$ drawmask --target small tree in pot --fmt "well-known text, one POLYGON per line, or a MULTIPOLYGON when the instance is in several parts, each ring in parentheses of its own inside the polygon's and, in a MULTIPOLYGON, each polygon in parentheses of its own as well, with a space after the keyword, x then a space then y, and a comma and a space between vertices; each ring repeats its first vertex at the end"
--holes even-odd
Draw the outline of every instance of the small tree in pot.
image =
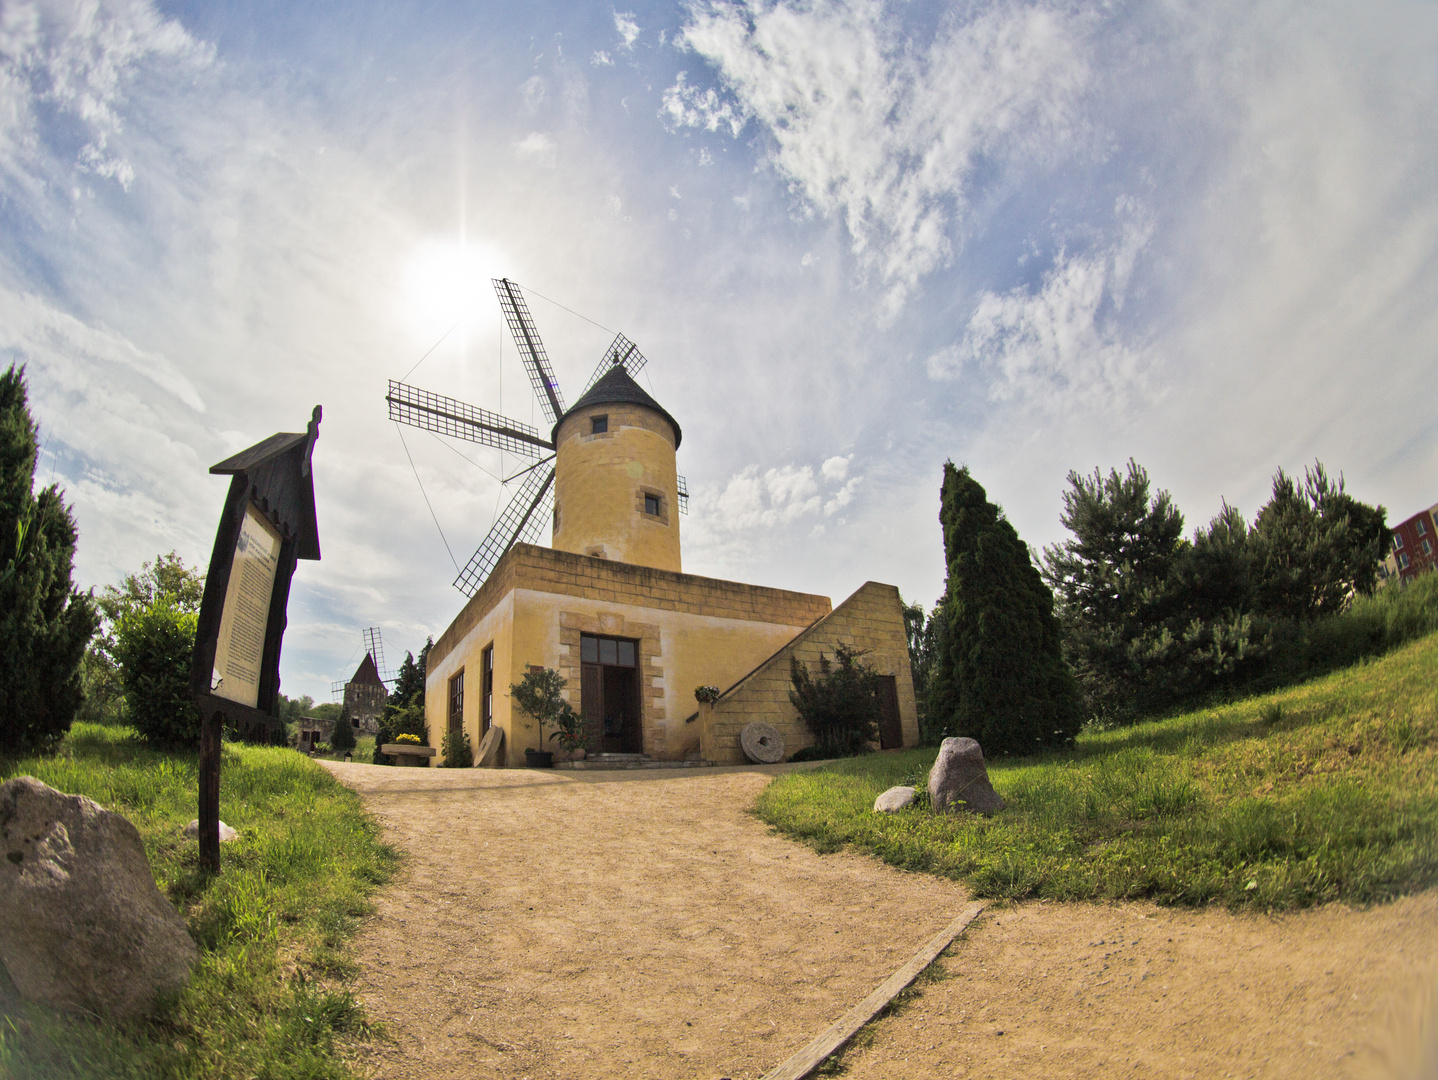
POLYGON ((584 744, 583 720, 565 698, 564 691, 567 681, 554 669, 531 666, 520 682, 510 685, 510 695, 515 705, 538 724, 540 740, 540 750, 526 749, 526 762, 535 767, 551 767, 553 754, 543 749, 545 725, 556 729, 550 738, 557 738, 566 750, 575 750, 584 744))

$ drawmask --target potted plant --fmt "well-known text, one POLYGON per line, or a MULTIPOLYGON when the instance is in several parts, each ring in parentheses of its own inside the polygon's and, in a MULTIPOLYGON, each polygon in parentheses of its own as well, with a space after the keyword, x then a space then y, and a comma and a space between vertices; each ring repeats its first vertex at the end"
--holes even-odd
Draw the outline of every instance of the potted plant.
POLYGON ((585 741, 586 732, 583 718, 566 700, 562 705, 559 713, 553 722, 556 729, 550 738, 558 741, 561 748, 569 754, 570 760, 583 760, 586 754, 585 741))
POLYGON ((550 738, 561 738, 561 745, 572 748, 582 744, 582 723, 562 692, 568 681, 554 669, 531 666, 519 683, 511 684, 509 689, 514 704, 538 725, 540 749, 525 749, 526 765, 532 768, 549 768, 553 766, 553 753, 543 749, 545 725, 558 729, 550 738))

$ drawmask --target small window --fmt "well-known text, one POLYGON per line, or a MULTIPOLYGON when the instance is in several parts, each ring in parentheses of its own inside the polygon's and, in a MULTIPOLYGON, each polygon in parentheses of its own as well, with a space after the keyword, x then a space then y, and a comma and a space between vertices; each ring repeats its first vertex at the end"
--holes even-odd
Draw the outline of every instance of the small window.
POLYGON ((1404 540, 1402 534, 1395 532, 1394 535, 1394 549, 1397 550, 1404 548, 1404 540))
POLYGON ((1400 553, 1398 556, 1398 563, 1400 570, 1405 570, 1409 568, 1410 562, 1408 555, 1405 553, 1400 553))
POLYGON ((645 494, 645 513, 649 515, 658 516, 660 513, 661 501, 659 496, 649 494, 645 494))
POLYGON ((602 664, 612 666, 637 667, 637 643, 632 640, 619 639, 583 634, 581 638, 581 662, 588 664, 602 664))
POLYGON ((1420 544, 1422 551, 1425 556, 1428 556, 1432 554, 1432 547, 1431 542, 1427 539, 1423 539, 1420 544))
POLYGON ((591 416, 591 434, 595 434, 606 433, 608 429, 608 419, 607 415, 591 416))
POLYGON ((1416 532, 1420 537, 1426 535, 1427 531, 1425 521, 1421 517, 1416 520, 1416 532))

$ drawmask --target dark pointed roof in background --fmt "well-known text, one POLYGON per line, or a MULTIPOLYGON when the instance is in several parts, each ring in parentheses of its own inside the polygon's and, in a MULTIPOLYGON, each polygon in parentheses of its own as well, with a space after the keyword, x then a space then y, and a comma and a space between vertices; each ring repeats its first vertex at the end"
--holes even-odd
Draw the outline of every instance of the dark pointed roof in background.
POLYGON ((371 654, 367 653, 349 682, 357 684, 374 684, 383 687, 383 683, 371 654))
POLYGON ((567 418, 578 411, 589 406, 614 403, 639 405, 657 412, 673 427, 676 451, 683 436, 678 422, 642 388, 635 382, 622 365, 616 364, 555 423, 550 440, 557 442, 557 434, 560 427, 567 418))

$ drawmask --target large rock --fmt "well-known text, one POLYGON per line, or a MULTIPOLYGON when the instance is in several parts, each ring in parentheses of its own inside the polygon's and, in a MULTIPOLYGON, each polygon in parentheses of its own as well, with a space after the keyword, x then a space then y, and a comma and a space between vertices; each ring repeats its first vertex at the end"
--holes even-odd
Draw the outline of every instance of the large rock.
POLYGON ((0 845, 6 857, 0 863, 0 956, 21 996, 58 1008, 95 1012, 121 1022, 145 1016, 153 1009, 158 993, 183 988, 199 953, 179 913, 157 888, 138 832, 129 821, 82 796, 65 795, 26 775, 0 785, 0 845))
POLYGON ((917 792, 915 788, 906 786, 896 786, 885 791, 876 798, 874 805, 874 812, 894 813, 913 805, 917 798, 917 792))
POLYGON ((990 814, 1003 808, 1004 802, 993 788, 988 778, 981 748, 975 740, 969 738, 949 737, 942 742, 938 756, 929 774, 928 786, 933 812, 940 813, 956 808, 990 814))

